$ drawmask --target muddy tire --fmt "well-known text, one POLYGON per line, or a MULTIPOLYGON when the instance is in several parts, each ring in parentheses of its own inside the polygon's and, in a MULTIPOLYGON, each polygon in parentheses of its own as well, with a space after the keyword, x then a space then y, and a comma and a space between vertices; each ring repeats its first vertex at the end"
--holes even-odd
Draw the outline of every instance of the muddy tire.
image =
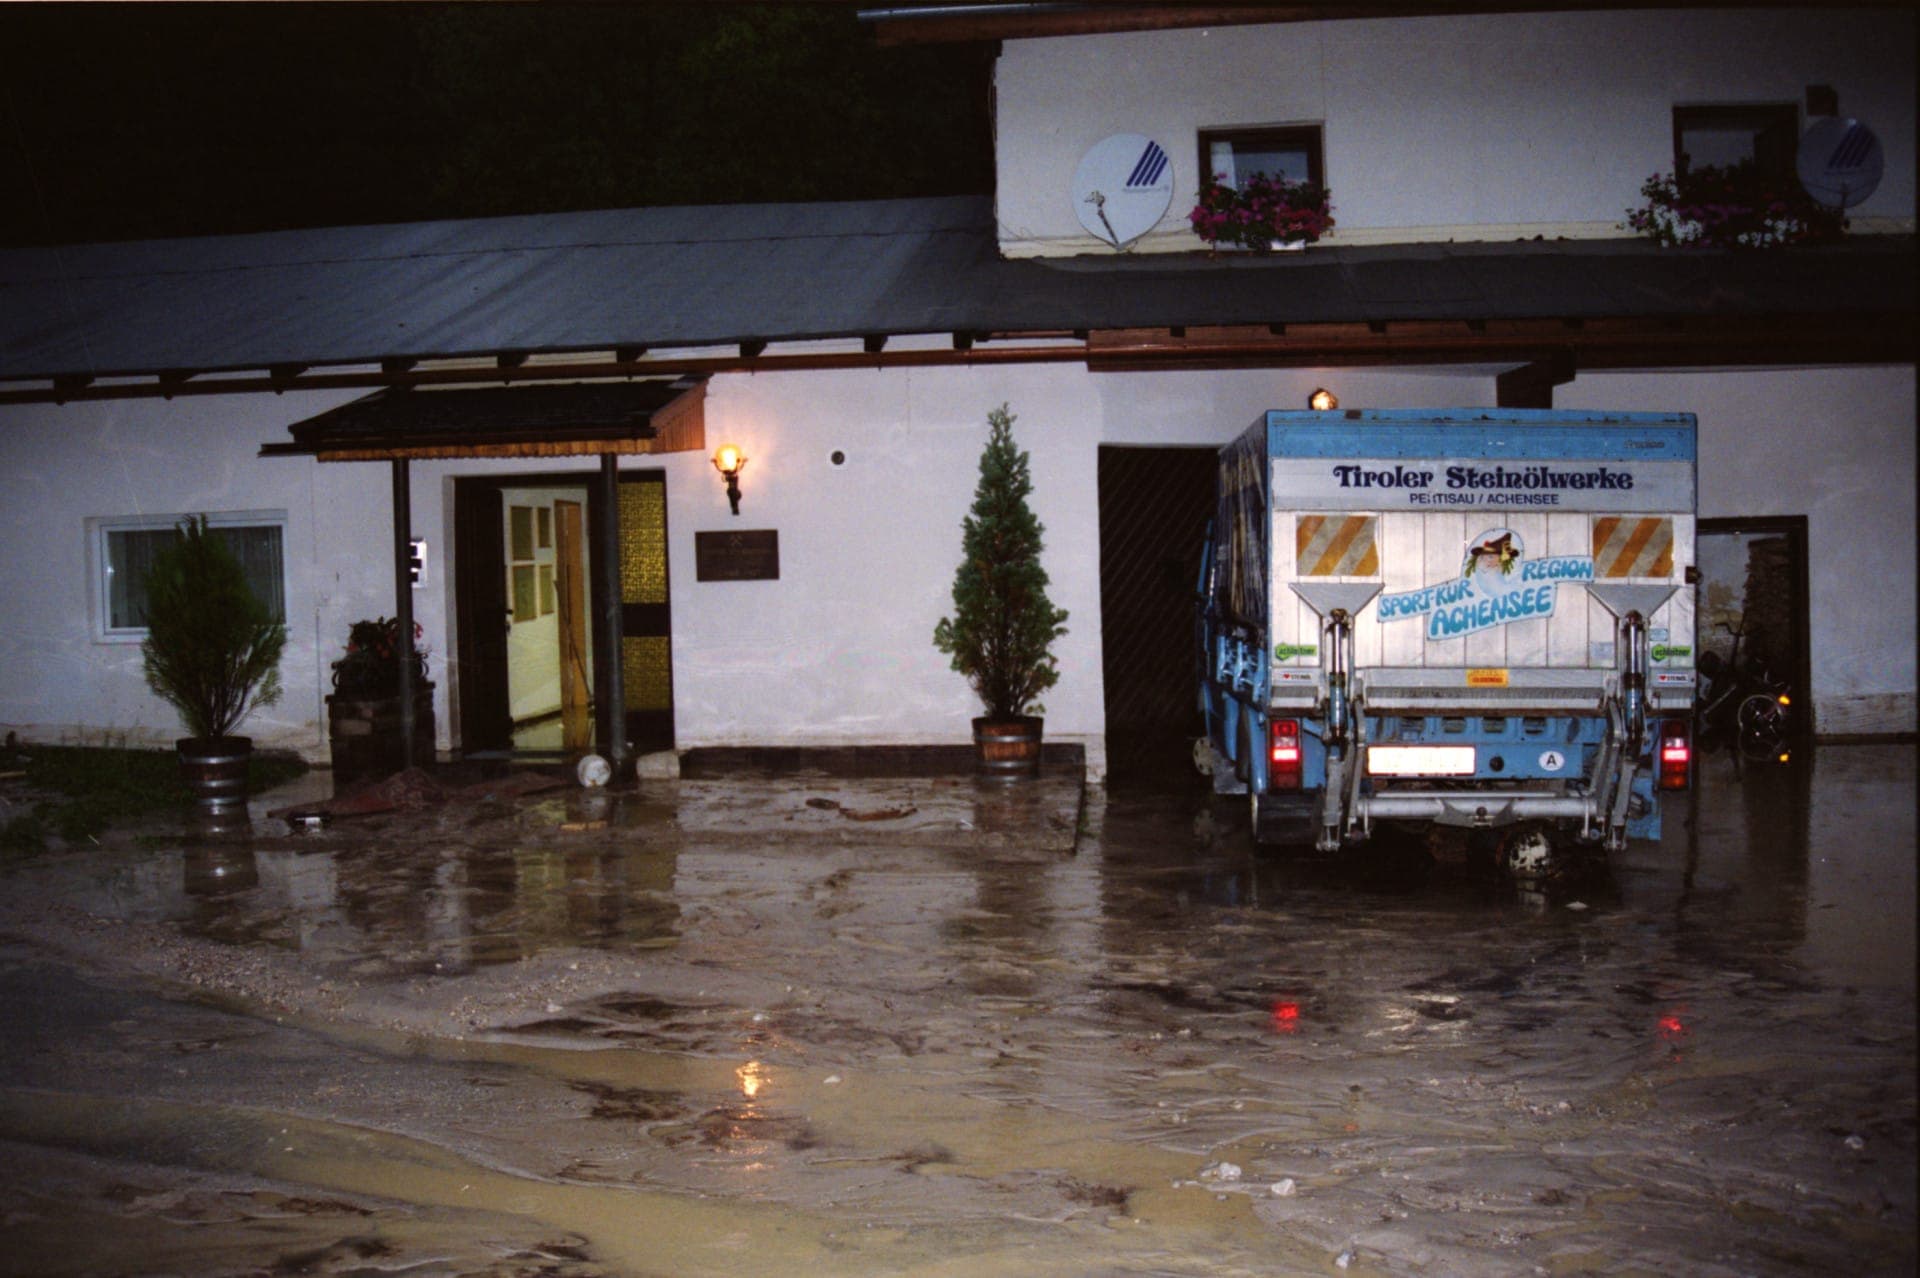
POLYGON ((1500 861, 1503 868, 1515 881, 1534 882, 1548 877, 1553 870, 1555 850, 1551 832, 1546 827, 1534 825, 1517 827, 1501 842, 1500 861))

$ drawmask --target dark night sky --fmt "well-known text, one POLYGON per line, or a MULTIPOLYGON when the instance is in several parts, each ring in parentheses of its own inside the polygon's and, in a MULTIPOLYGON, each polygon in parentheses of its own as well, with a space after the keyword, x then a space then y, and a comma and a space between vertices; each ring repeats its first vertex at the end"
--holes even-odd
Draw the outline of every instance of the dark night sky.
POLYGON ((987 54, 977 47, 877 48, 848 5, 707 5, 0 5, 0 172, 7 174, 0 244, 67 242, 650 204, 886 197, 991 190, 987 54))

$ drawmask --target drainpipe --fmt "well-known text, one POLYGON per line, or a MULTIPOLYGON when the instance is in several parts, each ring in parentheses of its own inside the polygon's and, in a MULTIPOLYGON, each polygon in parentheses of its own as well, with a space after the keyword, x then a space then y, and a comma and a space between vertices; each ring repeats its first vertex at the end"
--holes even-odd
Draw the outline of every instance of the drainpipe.
POLYGON ((396 597, 395 616, 401 639, 399 687, 402 748, 401 761, 404 769, 414 767, 415 721, 414 672, 415 668, 414 627, 411 584, 410 482, 407 459, 395 457, 392 461, 393 547, 396 597))
POLYGON ((629 754, 626 738, 622 653, 623 641, 623 603, 621 586, 618 457, 613 452, 601 455, 600 486, 600 541, 595 558, 600 580, 597 646, 602 658, 598 663, 605 674, 600 681, 598 736, 603 756, 610 762, 615 779, 627 778, 629 754))

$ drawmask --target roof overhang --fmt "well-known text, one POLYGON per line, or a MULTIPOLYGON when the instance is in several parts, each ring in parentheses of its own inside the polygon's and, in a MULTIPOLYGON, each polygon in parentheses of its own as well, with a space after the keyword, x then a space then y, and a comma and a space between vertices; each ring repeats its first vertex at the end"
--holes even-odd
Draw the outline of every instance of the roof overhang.
MULTIPOLYGON (((1272 0, 1257 4, 1218 3, 1214 0, 1161 0, 1137 4, 1119 0, 964 3, 943 0, 897 0, 861 6, 857 18, 871 28, 878 44, 963 43, 1208 27, 1364 19, 1556 12, 1614 8, 1714 9, 1804 7, 1806 0, 1618 0, 1611 5, 1589 0, 1272 0)), ((1872 0, 1855 0, 1854 7, 1876 7, 1872 0)))
POLYGON ((704 378, 680 378, 612 383, 534 385, 441 389, 388 388, 289 426, 291 442, 262 446, 261 456, 311 455, 321 461, 417 460, 459 458, 540 458, 704 451, 704 378))

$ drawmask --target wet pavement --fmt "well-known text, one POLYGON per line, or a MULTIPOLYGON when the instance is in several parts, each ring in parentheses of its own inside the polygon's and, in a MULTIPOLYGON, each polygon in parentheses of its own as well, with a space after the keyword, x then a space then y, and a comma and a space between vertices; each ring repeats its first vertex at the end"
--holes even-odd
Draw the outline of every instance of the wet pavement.
POLYGON ((1777 770, 1712 757, 1693 801, 1668 807, 1667 837, 1525 891, 1478 866, 1390 842, 1349 861, 1253 854, 1238 807, 1193 790, 1085 792, 1070 769, 1021 788, 949 778, 748 777, 644 782, 632 793, 467 791, 458 803, 336 819, 311 832, 265 816, 302 796, 264 796, 243 832, 160 827, 4 866, 0 889, 0 1274, 661 1274, 1908 1274, 1915 1264, 1915 749, 1846 745, 1777 770))

